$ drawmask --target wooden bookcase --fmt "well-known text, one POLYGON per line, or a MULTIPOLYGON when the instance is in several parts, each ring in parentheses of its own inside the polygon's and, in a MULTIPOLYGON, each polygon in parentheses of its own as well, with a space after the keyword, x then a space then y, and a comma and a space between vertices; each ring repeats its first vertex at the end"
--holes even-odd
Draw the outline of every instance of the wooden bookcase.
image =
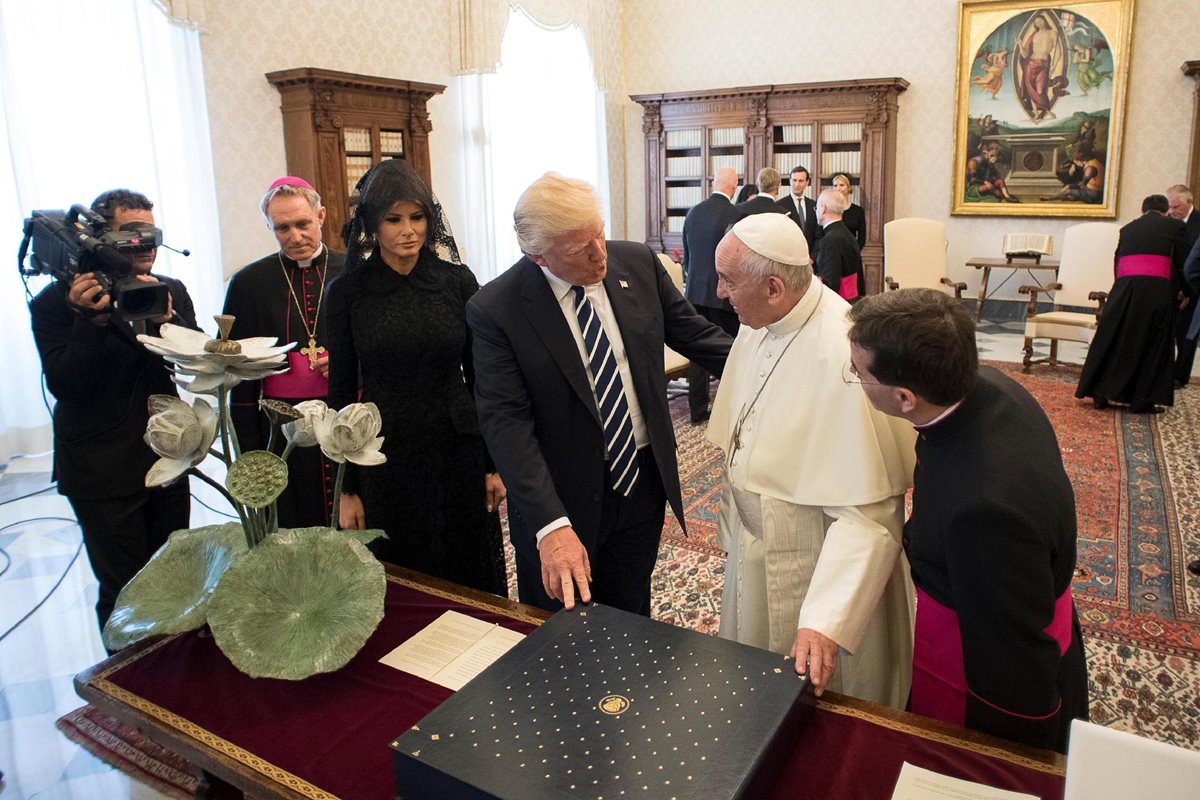
POLYGON ((345 249, 340 237, 357 180, 373 165, 386 158, 405 158, 428 183, 431 175, 428 135, 432 128, 426 105, 428 99, 444 91, 445 86, 305 67, 267 73, 266 77, 280 92, 288 173, 310 180, 320 193, 327 212, 322 231, 324 240, 336 249, 345 249))
POLYGON ((854 200, 864 208, 867 220, 867 244, 862 252, 869 293, 882 290, 882 226, 892 218, 895 186, 896 118, 899 94, 909 86, 901 77, 798 84, 758 86, 690 92, 632 95, 631 99, 642 106, 646 156, 646 214, 647 243, 656 251, 667 252, 682 246, 682 223, 690 207, 710 194, 713 174, 718 167, 728 165, 737 169, 741 183, 752 182, 762 166, 774 166, 783 176, 782 192, 787 193, 788 174, 795 165, 808 167, 813 179, 808 192, 812 198, 831 185, 833 173, 844 172, 851 176, 854 200))

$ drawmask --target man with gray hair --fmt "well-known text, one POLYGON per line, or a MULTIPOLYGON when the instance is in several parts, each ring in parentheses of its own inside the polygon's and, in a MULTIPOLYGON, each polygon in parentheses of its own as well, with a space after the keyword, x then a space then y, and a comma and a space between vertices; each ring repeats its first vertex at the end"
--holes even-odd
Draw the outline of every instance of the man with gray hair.
POLYGON ((764 167, 757 173, 756 184, 759 194, 747 201, 737 206, 745 215, 750 215, 766 213, 774 213, 787 214, 786 210, 777 203, 775 198, 780 186, 781 179, 778 171, 771 167, 764 167))
POLYGON ((901 545, 905 495, 913 473, 913 430, 873 408, 849 374, 848 305, 835 291, 813 280, 807 243, 801 230, 784 216, 762 214, 738 221, 717 247, 720 294, 729 298, 742 323, 717 394, 708 429, 709 439, 726 453, 718 531, 720 545, 728 551, 719 635, 796 658, 795 671, 809 674, 819 695, 825 688, 901 708, 908 694, 911 676, 913 591, 901 545))
MULTIPOLYGON (((1196 339, 1189 337, 1197 305, 1197 294, 1185 281, 1180 288, 1176 298, 1177 306, 1175 329, 1176 354, 1173 371, 1174 388, 1179 389, 1185 388, 1190 381, 1196 349, 1196 339)), ((1200 237, 1200 213, 1194 209, 1192 192, 1186 185, 1177 184, 1169 187, 1166 193, 1168 200, 1168 216, 1184 223, 1189 249, 1200 237)))
POLYGON ((849 202, 845 195, 833 188, 822 191, 815 205, 817 220, 824 232, 820 239, 821 245, 817 252, 814 271, 823 283, 849 302, 865 294, 865 282, 862 262, 857 240, 841 219, 849 202))
MULTIPOLYGON (((288 354, 290 371, 258 381, 244 381, 231 391, 231 413, 242 450, 266 449, 271 423, 258 407, 260 399, 279 399, 291 404, 314 399, 324 400, 328 392, 327 333, 323 300, 327 284, 343 271, 344 253, 331 251, 323 244, 321 227, 326 212, 315 189, 302 178, 285 175, 272 183, 260 201, 260 211, 279 244, 279 250, 240 269, 229 281, 223 312, 236 317, 231 337, 275 337, 282 343, 297 341, 300 345, 288 354)), ((335 471, 316 447, 296 449, 289 457, 289 480, 287 489, 277 500, 280 527, 329 526, 335 471)), ((273 449, 279 454, 284 442, 274 442, 273 449)))
POLYGON ((674 435, 666 398, 663 343, 720 376, 732 341, 727 334, 703 317, 682 297, 654 253, 642 243, 605 240, 601 201, 593 186, 548 172, 524 191, 514 211, 515 227, 524 258, 479 291, 467 304, 467 321, 473 335, 476 405, 483 436, 507 489, 510 535, 516 554, 519 600, 548 610, 573 609, 576 596, 648 616, 650 612, 650 579, 657 556, 667 502, 684 526, 674 435))

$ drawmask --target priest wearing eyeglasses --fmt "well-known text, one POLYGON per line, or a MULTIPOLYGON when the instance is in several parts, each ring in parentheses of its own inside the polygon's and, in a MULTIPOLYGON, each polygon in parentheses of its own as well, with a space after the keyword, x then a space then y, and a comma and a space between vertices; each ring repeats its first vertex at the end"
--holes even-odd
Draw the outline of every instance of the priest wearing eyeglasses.
POLYGON ((819 694, 826 689, 901 708, 907 698, 911 676, 913 591, 901 545, 905 492, 911 484, 914 433, 910 427, 872 408, 849 371, 848 302, 813 277, 807 242, 800 228, 782 215, 762 214, 738 221, 717 247, 718 296, 729 298, 742 323, 714 403, 707 435, 726 454, 718 529, 719 543, 728 553, 719 636, 794 657, 796 673, 809 674, 819 694))
MULTIPOLYGON (((240 269, 229 281, 223 312, 236 317, 231 337, 276 337, 280 343, 297 342, 297 347, 288 354, 290 369, 285 373, 239 384, 231 391, 231 413, 242 451, 267 448, 271 424, 259 407, 260 398, 277 399, 291 404, 314 399, 324 400, 328 392, 328 340, 324 303, 326 286, 343 270, 344 253, 332 251, 323 244, 321 228, 326 211, 316 190, 302 178, 285 175, 272 183, 260 202, 260 211, 279 244, 279 250, 240 269)), ((318 448, 296 448, 288 457, 289 483, 277 502, 280 527, 329 526, 336 472, 318 448)), ((271 450, 280 454, 285 442, 274 441, 271 450)))

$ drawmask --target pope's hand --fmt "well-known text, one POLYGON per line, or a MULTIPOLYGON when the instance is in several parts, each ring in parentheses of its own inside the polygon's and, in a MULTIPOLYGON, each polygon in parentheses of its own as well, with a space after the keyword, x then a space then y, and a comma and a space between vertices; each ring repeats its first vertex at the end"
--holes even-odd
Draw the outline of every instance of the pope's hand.
POLYGON ((592 600, 589 585, 591 578, 590 565, 587 552, 571 527, 561 527, 547 534, 538 545, 539 549, 544 589, 551 598, 561 601, 567 610, 574 609, 576 588, 581 602, 588 603, 592 600))
POLYGON ((813 629, 807 628, 799 628, 790 655, 795 658, 795 670, 798 675, 810 674, 816 696, 821 696, 837 667, 839 654, 838 646, 836 642, 813 629))

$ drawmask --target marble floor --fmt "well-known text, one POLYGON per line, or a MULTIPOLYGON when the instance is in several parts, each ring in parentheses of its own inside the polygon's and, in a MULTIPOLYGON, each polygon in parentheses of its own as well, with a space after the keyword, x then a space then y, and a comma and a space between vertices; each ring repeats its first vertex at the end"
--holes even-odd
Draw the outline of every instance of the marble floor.
MULTIPOLYGON (((158 792, 126 777, 62 736, 54 727, 55 719, 83 704, 71 687, 73 675, 105 657, 93 613, 97 589, 68 503, 47 486, 49 458, 15 458, 0 475, 0 770, 5 774, 0 784, 1 800, 81 800, 166 797, 158 792)), ((984 322, 977 333, 981 359, 1021 361, 1022 322, 984 322)), ((220 515, 202 506, 201 501, 218 510, 225 506, 210 489, 194 479, 193 525, 222 521, 220 515)), ((1068 362, 1082 363, 1083 347, 1065 343, 1059 357, 1068 362)))

